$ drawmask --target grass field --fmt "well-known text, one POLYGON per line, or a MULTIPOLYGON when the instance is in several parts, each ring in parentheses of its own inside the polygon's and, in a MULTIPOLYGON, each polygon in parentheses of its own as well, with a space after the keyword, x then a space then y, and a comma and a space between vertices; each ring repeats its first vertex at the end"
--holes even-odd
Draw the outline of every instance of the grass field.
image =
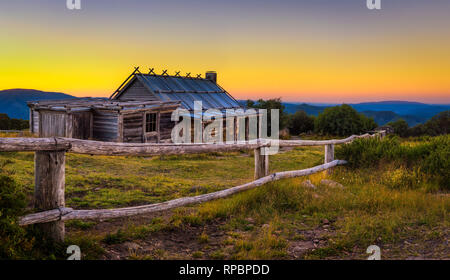
MULTIPOLYGON (((367 259, 366 248, 373 244, 380 246, 384 259, 426 258, 441 259, 450 258, 448 213, 450 209, 449 194, 441 191, 430 192, 426 182, 420 187, 412 189, 398 189, 390 187, 389 182, 398 178, 399 168, 385 164, 376 168, 359 169, 355 170, 344 167, 335 168, 331 174, 321 173, 302 178, 283 180, 221 200, 141 217, 100 221, 71 221, 66 223, 67 233, 67 244, 80 244, 84 259, 311 259, 367 259), (305 186, 304 180, 310 180, 315 188, 305 186), (324 179, 340 183, 329 185, 324 179)), ((153 157, 109 157, 68 154, 66 161, 66 206, 78 209, 113 208, 140 205, 216 191, 238 185, 253 180, 254 162, 252 152, 153 157)), ((19 182, 28 197, 31 206, 33 191, 33 153, 0 153, 0 172, 11 176, 19 182)), ((271 172, 303 169, 323 163, 323 147, 308 147, 284 151, 270 158, 271 172)), ((404 145, 414 145, 411 141, 404 145)))

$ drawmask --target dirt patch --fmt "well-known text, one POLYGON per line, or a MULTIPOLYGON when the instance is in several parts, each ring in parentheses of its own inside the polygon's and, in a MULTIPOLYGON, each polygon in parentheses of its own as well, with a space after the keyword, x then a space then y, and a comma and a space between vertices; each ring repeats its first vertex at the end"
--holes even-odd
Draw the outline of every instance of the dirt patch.
POLYGON ((165 230, 149 234, 145 239, 137 240, 120 244, 110 245, 105 246, 106 253, 102 259, 122 259, 137 258, 160 259, 210 259, 210 255, 222 247, 221 245, 225 235, 219 228, 220 224, 212 224, 201 226, 185 226, 167 231, 165 230), (201 236, 207 236, 207 241, 202 241, 201 236))
POLYGON ((328 244, 328 238, 335 235, 334 230, 330 226, 329 222, 327 221, 320 226, 314 229, 310 230, 297 230, 296 235, 300 237, 301 240, 293 240, 289 241, 289 245, 287 251, 289 258, 294 259, 302 259, 303 256, 309 252, 314 252, 316 249, 326 247, 328 244))

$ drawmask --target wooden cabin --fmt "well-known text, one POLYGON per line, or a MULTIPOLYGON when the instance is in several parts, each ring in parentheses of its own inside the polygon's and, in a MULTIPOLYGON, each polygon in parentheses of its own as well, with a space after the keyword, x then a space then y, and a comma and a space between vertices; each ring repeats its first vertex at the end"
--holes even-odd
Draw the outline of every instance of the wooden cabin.
POLYGON ((81 139, 86 139, 113 142, 146 143, 152 143, 169 142, 171 138, 171 131, 175 123, 171 121, 171 113, 180 106, 180 102, 176 101, 129 101, 111 100, 103 98, 83 98, 76 99, 49 101, 37 101, 28 103, 30 110, 30 131, 40 137, 63 137, 81 139))

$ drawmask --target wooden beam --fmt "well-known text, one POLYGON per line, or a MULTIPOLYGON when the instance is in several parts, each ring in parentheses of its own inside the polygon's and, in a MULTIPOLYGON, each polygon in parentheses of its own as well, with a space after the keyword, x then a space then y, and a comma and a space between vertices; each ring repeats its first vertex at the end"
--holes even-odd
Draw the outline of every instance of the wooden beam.
POLYGON ((119 87, 109 98, 110 99, 112 99, 116 93, 119 93, 122 87, 123 86, 127 83, 130 78, 137 72, 139 72, 139 67, 135 67, 134 71, 130 75, 119 87))
POLYGON ((282 147, 287 147, 306 146, 320 146, 332 144, 336 145, 337 144, 342 144, 351 142, 356 139, 361 138, 367 138, 372 136, 369 134, 359 135, 354 135, 344 139, 340 139, 336 140, 337 139, 329 140, 279 140, 279 146, 282 147))
POLYGON ((231 144, 170 144, 144 143, 119 143, 109 142, 93 141, 73 139, 62 139, 71 143, 71 147, 69 151, 74 153, 96 155, 100 155, 133 156, 172 155, 201 153, 218 152, 228 152, 255 149, 261 147, 266 147, 270 144, 258 142, 253 143, 231 144))
POLYGON ((124 142, 124 115, 120 113, 119 112, 118 121, 118 142, 124 142))
MULTIPOLYGON (((195 144, 164 144, 148 143, 144 144, 107 142, 56 137, 58 138, 0 138, 0 151, 41 151, 64 150, 75 153, 97 155, 127 155, 142 156, 168 154, 204 153, 213 152, 224 152, 255 149, 265 147, 269 147, 271 144, 270 139, 259 139, 243 143, 225 144, 193 143, 195 144)), ((279 140, 279 147, 285 147, 315 146, 326 145, 333 145, 353 142, 352 141, 357 138, 368 137, 376 137, 380 134, 355 136, 344 139, 338 140, 313 141, 307 140, 279 140)))
POLYGON ((30 132, 33 133, 33 110, 30 106, 29 111, 29 122, 30 132))
POLYGON ((94 115, 91 111, 90 116, 90 118, 89 139, 90 140, 94 138, 94 115))
POLYGON ((71 146, 70 142, 62 139, 54 138, 0 138, 0 151, 51 151, 68 150, 71 146))

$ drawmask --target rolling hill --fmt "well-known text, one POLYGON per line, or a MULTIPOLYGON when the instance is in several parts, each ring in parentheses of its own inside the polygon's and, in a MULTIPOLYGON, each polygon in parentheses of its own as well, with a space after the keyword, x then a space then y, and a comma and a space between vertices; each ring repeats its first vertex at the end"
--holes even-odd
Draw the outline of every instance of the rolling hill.
POLYGON ((412 127, 422 123, 428 120, 422 117, 418 117, 411 115, 400 115, 394 112, 390 111, 362 111, 363 114, 374 119, 377 124, 382 125, 387 124, 387 123, 401 119, 405 120, 411 128, 412 127))
POLYGON ((423 122, 443 111, 450 110, 450 105, 436 105, 420 103, 416 102, 398 101, 382 101, 380 102, 369 102, 367 103, 349 104, 358 111, 362 112, 367 111, 391 111, 405 118, 412 116, 421 122, 423 122))
POLYGON ((29 120, 29 111, 27 105, 27 101, 47 100, 58 99, 65 99, 76 98, 73 96, 62 93, 56 92, 45 92, 37 90, 23 89, 11 89, 7 90, 0 91, 0 113, 5 113, 11 118, 15 118, 29 120))

